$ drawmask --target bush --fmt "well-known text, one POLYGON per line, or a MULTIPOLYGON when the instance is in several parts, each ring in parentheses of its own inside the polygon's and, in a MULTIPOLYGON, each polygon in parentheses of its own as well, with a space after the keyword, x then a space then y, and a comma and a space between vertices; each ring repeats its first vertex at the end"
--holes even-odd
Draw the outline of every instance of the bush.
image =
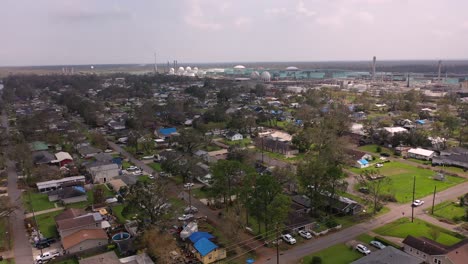
POLYGON ((398 249, 400 249, 400 246, 380 236, 375 236, 375 240, 380 242, 384 244, 385 245, 392 246, 398 249))
POLYGON ((336 219, 330 218, 326 221, 325 225, 329 228, 332 228, 337 226, 339 224, 334 220, 336 219))
POLYGON ((322 264, 322 260, 321 257, 317 256, 313 256, 313 257, 310 263, 313 264, 322 264))
POLYGON ((381 193, 380 198, 382 201, 393 202, 397 202, 397 200, 394 194, 382 194, 381 193))
POLYGON ((376 152, 379 153, 383 152, 382 151, 382 150, 381 146, 377 146, 376 148, 376 152))

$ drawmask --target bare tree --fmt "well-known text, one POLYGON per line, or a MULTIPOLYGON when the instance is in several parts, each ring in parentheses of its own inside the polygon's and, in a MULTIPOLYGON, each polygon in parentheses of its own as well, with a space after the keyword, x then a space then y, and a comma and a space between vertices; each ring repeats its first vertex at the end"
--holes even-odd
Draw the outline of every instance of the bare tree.
POLYGON ((364 171, 358 178, 358 182, 364 187, 366 187, 369 191, 370 196, 373 203, 373 213, 376 214, 380 210, 381 206, 380 201, 381 203, 381 197, 383 189, 391 183, 391 179, 387 177, 381 177, 379 170, 370 169, 364 171))

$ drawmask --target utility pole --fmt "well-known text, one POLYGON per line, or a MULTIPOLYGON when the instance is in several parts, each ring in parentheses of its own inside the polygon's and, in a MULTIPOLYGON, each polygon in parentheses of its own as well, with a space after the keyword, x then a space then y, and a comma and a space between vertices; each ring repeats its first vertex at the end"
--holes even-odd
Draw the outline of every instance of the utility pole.
MULTIPOLYGON (((36 229, 36 231, 39 237, 39 241, 41 240, 41 236, 39 235, 40 233, 39 228, 39 224, 38 226, 37 220, 35 216, 35 212, 31 199, 31 192, 28 192, 29 202, 29 203, 31 206, 33 218, 36 229)), ((40 246, 40 253, 41 257, 43 255, 42 246, 40 246)))
POLYGON ((434 187, 433 199, 432 204, 432 208, 431 213, 433 216, 434 212, 435 198, 436 192, 436 184, 434 187))
POLYGON ((414 220, 414 205, 413 205, 415 197, 415 187, 416 179, 414 175, 413 187, 412 206, 411 205, 412 210, 411 221, 413 224, 414 220))
POLYGON ((261 137, 261 141, 262 153, 262 166, 264 163, 264 139, 265 138, 261 137))
POLYGON ((276 242, 276 250, 277 260, 277 264, 281 263, 279 261, 279 233, 278 224, 276 224, 276 238, 275 236, 276 242))

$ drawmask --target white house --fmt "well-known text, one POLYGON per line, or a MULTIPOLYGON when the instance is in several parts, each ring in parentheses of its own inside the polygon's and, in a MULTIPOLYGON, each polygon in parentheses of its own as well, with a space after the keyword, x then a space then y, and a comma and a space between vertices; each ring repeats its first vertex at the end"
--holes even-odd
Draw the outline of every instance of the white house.
POLYGON ((113 163, 112 164, 102 165, 89 168, 89 172, 91 175, 95 183, 106 183, 106 182, 111 180, 118 176, 119 176, 119 168, 117 164, 113 163))
POLYGON ((369 161, 365 159, 361 159, 357 161, 356 162, 356 167, 362 169, 362 168, 366 168, 369 167, 369 161))
POLYGON ((232 141, 236 141, 244 139, 243 138, 242 134, 235 132, 231 131, 226 134, 226 138, 232 141))
POLYGON ((417 149, 411 148, 413 149, 408 150, 408 157, 423 160, 429 160, 433 158, 435 154, 435 152, 433 151, 420 148, 415 148, 417 149))

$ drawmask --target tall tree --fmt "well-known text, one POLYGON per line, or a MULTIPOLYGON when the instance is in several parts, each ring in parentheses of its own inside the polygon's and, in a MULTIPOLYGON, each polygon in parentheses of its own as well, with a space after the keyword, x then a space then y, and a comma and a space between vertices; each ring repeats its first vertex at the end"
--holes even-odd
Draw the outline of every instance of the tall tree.
POLYGON ((358 181, 362 187, 366 187, 369 191, 370 197, 373 204, 373 214, 376 214, 382 207, 381 203, 381 199, 382 193, 385 187, 388 187, 392 180, 388 177, 381 178, 380 170, 370 169, 365 171, 358 177, 358 181))

